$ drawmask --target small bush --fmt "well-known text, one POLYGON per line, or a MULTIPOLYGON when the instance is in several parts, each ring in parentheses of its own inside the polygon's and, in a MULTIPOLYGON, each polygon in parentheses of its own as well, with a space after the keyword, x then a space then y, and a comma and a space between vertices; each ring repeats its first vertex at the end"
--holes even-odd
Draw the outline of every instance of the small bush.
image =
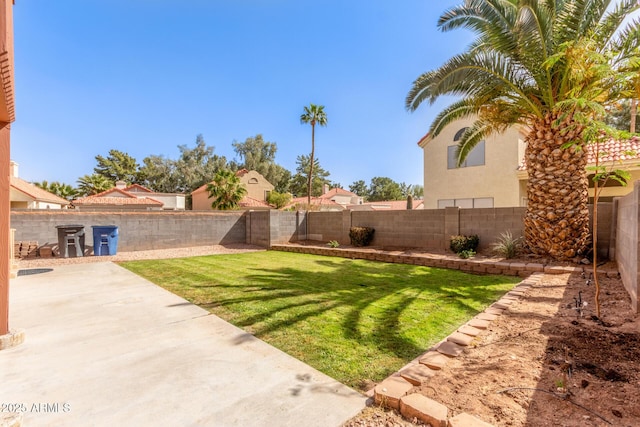
POLYGON ((476 252, 472 250, 462 250, 462 251, 458 253, 458 256, 463 259, 467 259, 472 257, 476 255, 476 252))
POLYGON ((332 240, 328 242, 327 245, 328 246, 332 248, 338 248, 340 246, 339 242, 335 240, 332 240))
POLYGON ((522 246, 520 237, 514 238, 511 232, 508 231, 504 233, 501 233, 501 237, 499 238, 497 242, 492 245, 492 248, 494 252, 508 259, 514 258, 520 253, 522 246))
POLYGON ((361 246, 368 246, 373 239, 374 234, 375 230, 369 227, 351 227, 349 233, 350 240, 352 246, 360 247, 361 246))
POLYGON ((472 251, 475 253, 479 244, 479 238, 477 235, 465 236, 459 235, 457 236, 451 236, 450 243, 450 248, 454 253, 458 254, 464 251, 472 251))

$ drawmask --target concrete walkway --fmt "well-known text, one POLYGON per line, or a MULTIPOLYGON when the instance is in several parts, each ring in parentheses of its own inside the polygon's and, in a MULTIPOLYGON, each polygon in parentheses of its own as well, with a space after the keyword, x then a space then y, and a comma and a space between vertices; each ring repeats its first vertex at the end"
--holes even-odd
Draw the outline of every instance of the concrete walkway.
POLYGON ((112 263, 111 262, 60 266, 50 271, 21 276, 11 281, 10 327, 25 329, 26 337, 24 344, 0 352, 0 403, 22 406, 24 426, 309 426, 338 426, 359 412, 366 405, 364 396, 203 310, 112 263))

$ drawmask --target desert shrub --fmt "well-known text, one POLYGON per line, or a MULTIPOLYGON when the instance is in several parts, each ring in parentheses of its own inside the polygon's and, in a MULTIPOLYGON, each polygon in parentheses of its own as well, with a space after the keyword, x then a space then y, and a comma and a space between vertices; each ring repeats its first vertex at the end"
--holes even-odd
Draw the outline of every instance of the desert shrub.
POLYGON ((476 255, 476 252, 472 250, 463 250, 458 253, 458 256, 463 259, 467 259, 472 257, 476 255))
POLYGON ((502 233, 500 237, 497 242, 492 245, 492 249, 495 253, 500 255, 508 259, 516 257, 520 253, 522 245, 520 237, 514 238, 511 232, 509 231, 502 233))
POLYGON ((353 246, 359 247, 360 246, 368 246, 371 242, 373 238, 375 230, 370 227, 351 227, 349 233, 351 244, 353 246))
POLYGON ((328 246, 332 248, 338 248, 340 246, 339 242, 335 240, 332 240, 328 242, 327 245, 328 246))
POLYGON ((479 237, 476 235, 465 236, 461 235, 451 236, 450 243, 450 248, 454 253, 458 254, 464 251, 472 251, 475 253, 479 244, 479 237))

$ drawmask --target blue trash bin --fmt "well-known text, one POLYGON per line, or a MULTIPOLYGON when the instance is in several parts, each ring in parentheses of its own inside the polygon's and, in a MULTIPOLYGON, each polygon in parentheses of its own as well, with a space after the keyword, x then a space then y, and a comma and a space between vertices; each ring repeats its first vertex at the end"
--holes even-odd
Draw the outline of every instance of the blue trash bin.
POLYGON ((107 225, 105 226, 92 226, 93 232, 93 240, 94 256, 116 255, 118 242, 118 226, 107 225))

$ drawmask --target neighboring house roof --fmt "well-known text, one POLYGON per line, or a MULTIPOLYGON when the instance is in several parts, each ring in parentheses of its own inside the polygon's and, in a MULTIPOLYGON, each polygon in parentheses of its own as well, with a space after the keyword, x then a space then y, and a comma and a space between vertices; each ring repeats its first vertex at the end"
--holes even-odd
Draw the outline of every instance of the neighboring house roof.
POLYGON ((430 134, 428 131, 417 143, 418 146, 423 147, 424 147, 429 140, 430 134))
POLYGON ((155 192, 141 185, 137 184, 133 184, 129 186, 124 188, 125 191, 130 192, 140 192, 149 193, 153 193, 155 192))
MULTIPOLYGON (((360 206, 366 206, 370 207, 373 211, 386 210, 407 210, 407 200, 395 200, 393 201, 387 201, 367 202, 360 206)), ((420 209, 423 204, 423 200, 417 200, 413 199, 413 210, 420 209)))
POLYGON ((330 199, 338 195, 341 195, 353 197, 358 197, 355 193, 339 188, 334 188, 319 196, 319 198, 324 199, 330 199))
MULTIPOLYGON (((343 205, 336 202, 327 198, 315 197, 311 197, 311 205, 330 208, 344 209, 343 205)), ((308 200, 306 196, 302 197, 293 198, 283 209, 294 208, 300 205, 306 205, 308 200)))
MULTIPOLYGON (((587 163, 591 165, 595 164, 599 152, 599 163, 621 162, 640 159, 640 137, 635 136, 627 140, 620 141, 612 139, 598 145, 592 144, 587 145, 586 148, 588 158, 587 163)), ((523 158, 518 167, 518 171, 527 171, 526 158, 523 158)))
POLYGON ((207 190, 207 186, 210 184, 206 183, 208 184, 203 184, 203 185, 199 187, 191 193, 192 195, 198 193, 202 192, 207 190))
POLYGON ((122 189, 119 189, 114 187, 114 188, 107 190, 97 194, 77 199, 73 201, 73 205, 103 205, 126 206, 139 206, 162 207, 164 203, 148 197, 138 197, 122 189))
POLYGON ((17 177, 11 176, 10 179, 10 186, 20 192, 37 201, 59 204, 64 206, 69 205, 69 201, 34 185, 17 177))
POLYGON ((256 208, 258 207, 263 208, 271 208, 271 204, 270 206, 266 201, 257 200, 257 199, 246 196, 244 196, 242 200, 238 203, 241 208, 256 208))
POLYGON ((241 169, 236 172, 236 176, 238 177, 242 177, 243 176, 249 172, 249 170, 242 168, 244 169, 241 169))

